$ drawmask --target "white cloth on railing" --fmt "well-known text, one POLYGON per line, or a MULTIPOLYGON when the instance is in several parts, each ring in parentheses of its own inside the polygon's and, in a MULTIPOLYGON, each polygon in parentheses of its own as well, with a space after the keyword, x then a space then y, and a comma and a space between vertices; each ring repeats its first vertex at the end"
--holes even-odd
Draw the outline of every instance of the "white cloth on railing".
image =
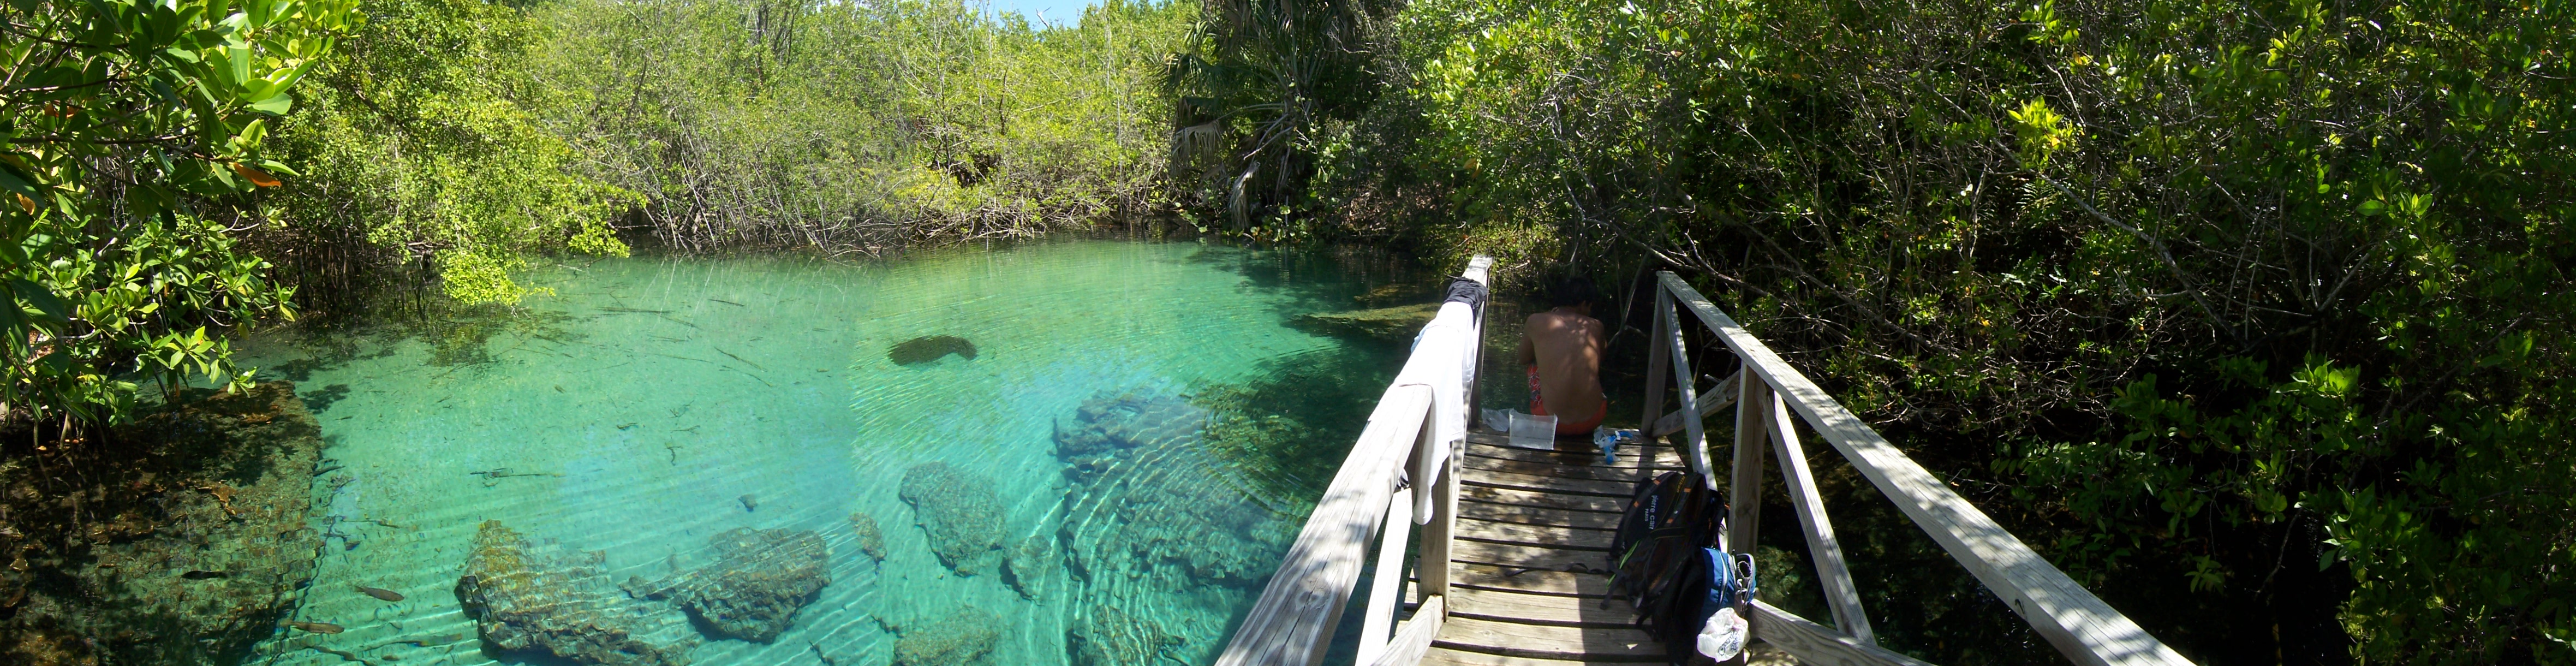
MULTIPOLYGON (((1436 316, 1416 337, 1412 355, 1393 385, 1423 385, 1432 388, 1434 400, 1429 415, 1433 440, 1442 445, 1431 447, 1430 459, 1416 470, 1445 470, 1447 456, 1464 441, 1467 432, 1468 386, 1473 377, 1478 341, 1477 320, 1473 309, 1466 303, 1450 302, 1443 305, 1436 316)), ((1427 523, 1436 493, 1416 492, 1416 524, 1427 523)), ((1427 480, 1417 473, 1415 487, 1427 487, 1427 480)))

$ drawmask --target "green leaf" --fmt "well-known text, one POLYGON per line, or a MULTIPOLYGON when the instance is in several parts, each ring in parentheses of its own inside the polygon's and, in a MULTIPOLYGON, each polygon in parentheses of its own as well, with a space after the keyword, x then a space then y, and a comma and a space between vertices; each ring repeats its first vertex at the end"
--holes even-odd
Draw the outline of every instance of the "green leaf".
POLYGON ((42 191, 34 185, 35 179, 19 170, 17 166, 6 161, 0 161, 0 188, 12 192, 30 197, 37 197, 42 195, 42 191))
POLYGON ((247 107, 254 111, 280 116, 286 115, 292 109, 292 97, 284 94, 275 94, 269 97, 249 103, 247 107))
POLYGON ((51 320, 58 323, 67 320, 67 310, 62 302, 46 288, 24 278, 11 278, 12 290, 18 299, 34 306, 51 320))

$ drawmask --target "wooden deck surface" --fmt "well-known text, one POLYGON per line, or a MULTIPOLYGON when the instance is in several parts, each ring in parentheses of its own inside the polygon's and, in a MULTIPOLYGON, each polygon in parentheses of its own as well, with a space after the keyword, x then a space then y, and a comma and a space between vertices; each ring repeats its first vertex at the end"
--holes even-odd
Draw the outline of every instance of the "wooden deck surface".
POLYGON ((1453 570, 1448 619, 1422 664, 1448 666, 1565 666, 1570 664, 1663 662, 1665 647, 1631 625, 1632 613, 1625 601, 1602 602, 1608 585, 1608 546, 1635 481, 1647 474, 1685 466, 1670 447, 1655 446, 1651 460, 1624 449, 1617 465, 1602 465, 1597 455, 1575 455, 1507 447, 1502 435, 1471 433, 1462 466, 1459 518, 1452 550, 1453 570))

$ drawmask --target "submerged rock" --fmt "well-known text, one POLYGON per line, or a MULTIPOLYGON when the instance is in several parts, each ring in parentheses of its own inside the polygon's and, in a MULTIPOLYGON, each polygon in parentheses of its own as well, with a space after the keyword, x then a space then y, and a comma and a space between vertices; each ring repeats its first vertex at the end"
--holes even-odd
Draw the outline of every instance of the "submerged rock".
POLYGON ((467 616, 473 618, 487 647, 497 652, 547 655, 575 663, 614 666, 684 666, 695 641, 684 620, 666 606, 632 598, 606 582, 603 552, 567 553, 553 547, 534 545, 496 520, 481 523, 456 593, 467 616))
POLYGON ((0 663, 29 666, 85 664, 218 664, 244 661, 255 643, 278 633, 283 622, 360 623, 368 618, 300 615, 294 612, 313 578, 313 560, 324 541, 309 525, 328 518, 314 516, 314 475, 322 447, 318 427, 290 383, 268 381, 236 395, 189 388, 169 405, 118 429, 116 437, 90 442, 78 474, 42 474, 35 456, 0 459, 0 663))
POLYGON ((1102 393, 1085 402, 1070 421, 1059 421, 1055 438, 1070 481, 1060 509, 1063 518, 1054 543, 1061 544, 1061 563, 1079 580, 1091 586, 1082 599, 1090 608, 1083 620, 1067 630, 1068 649, 1076 665, 1095 666, 1201 661, 1206 656, 1174 653, 1185 642, 1144 611, 1172 595, 1252 595, 1271 574, 1304 516, 1277 512, 1231 480, 1239 476, 1203 447, 1209 412, 1180 397, 1140 390, 1102 393))
POLYGON ((1082 404, 1073 427, 1059 421, 1057 429, 1058 456, 1070 464, 1064 540, 1070 547, 1075 574, 1100 581, 1102 572, 1117 572, 1117 578, 1158 578, 1176 587, 1206 584, 1246 587, 1262 583, 1293 537, 1298 517, 1281 515, 1226 480, 1232 476, 1199 446, 1209 413, 1177 396, 1158 396, 1142 390, 1119 393, 1104 392, 1082 404))
POLYGON ((862 552, 877 562, 883 562, 888 554, 880 527, 874 518, 865 513, 853 513, 850 518, 858 546, 862 552))
POLYGON ((1044 595, 1044 589, 1049 575, 1059 564, 1056 544, 1050 535, 1031 535, 1013 549, 1006 563, 1007 582, 1025 598, 1031 600, 1040 600, 1044 595))
POLYGON ((893 664, 897 666, 965 666, 984 662, 1000 638, 1000 619, 991 613, 971 606, 965 606, 948 618, 924 625, 918 624, 896 628, 898 635, 895 645, 893 664))
POLYGON ((1058 458, 1072 464, 1070 472, 1078 482, 1105 469, 1111 460, 1136 448, 1157 449, 1194 445, 1207 424, 1207 412, 1178 396, 1159 395, 1141 390, 1116 393, 1102 392, 1081 404, 1071 424, 1061 419, 1053 426, 1058 458))
POLYGON ((1073 656, 1073 666, 1119 666, 1155 663, 1165 649, 1183 644, 1183 640, 1168 633, 1155 623, 1135 617, 1114 606, 1104 605, 1095 607, 1069 631, 1069 649, 1073 656))
POLYGON ((913 365, 935 361, 952 354, 970 360, 977 358, 977 348, 969 341, 960 337, 948 335, 918 337, 895 345, 889 349, 888 358, 899 365, 913 365))
POLYGON ((955 470, 943 462, 931 462, 909 468, 899 487, 899 497, 914 507, 917 523, 925 532, 934 553, 943 564, 961 576, 972 576, 984 570, 993 552, 998 549, 1002 533, 1001 505, 989 479, 955 470))
POLYGON ((736 528, 709 539, 716 561, 656 584, 644 585, 632 580, 627 587, 629 593, 653 599, 670 599, 712 635, 767 643, 792 624, 794 614, 817 597, 820 590, 830 583, 826 547, 814 531, 760 530, 736 528))

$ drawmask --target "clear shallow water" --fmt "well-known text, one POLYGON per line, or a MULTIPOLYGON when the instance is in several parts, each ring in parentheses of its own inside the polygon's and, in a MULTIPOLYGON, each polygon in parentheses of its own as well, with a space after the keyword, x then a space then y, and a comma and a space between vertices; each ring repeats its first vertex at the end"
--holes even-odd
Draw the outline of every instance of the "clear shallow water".
POLYGON ((827 544, 831 582, 775 641, 702 640, 689 656, 692 664, 890 664, 898 629, 921 630, 975 607, 1002 629, 986 664, 1058 664, 1074 659, 1068 633, 1106 616, 1136 619, 1097 634, 1148 632, 1108 651, 1163 663, 1208 663, 1286 545, 1316 488, 1358 424, 1313 429, 1312 441, 1277 441, 1302 419, 1333 420, 1365 405, 1394 369, 1398 344, 1348 342, 1287 328, 1290 313, 1344 308, 1375 279, 1339 262, 1184 244, 1071 241, 859 267, 793 260, 614 260, 538 271, 533 284, 554 289, 516 314, 339 334, 276 333, 238 341, 241 362, 295 381, 324 428, 326 469, 315 481, 329 538, 297 620, 344 625, 345 634, 289 634, 262 647, 264 664, 339 664, 346 658, 307 645, 398 663, 490 664, 453 592, 480 523, 490 520, 563 550, 599 553, 609 579, 659 578, 707 557, 709 537, 736 528, 812 530, 827 544), (991 486, 999 511, 997 551, 969 577, 942 564, 899 488, 907 471, 934 461, 991 486), (1164 439, 1069 475, 1058 430, 1083 431, 1086 399, 1124 419, 1103 391, 1170 414, 1209 409, 1244 440, 1164 439), (887 359, 891 345, 932 334, 967 338, 977 354, 904 367, 887 359), (1295 397, 1323 366, 1356 389, 1234 414, 1245 398, 1295 397), (860 552, 850 517, 865 512, 881 526, 888 556, 881 564, 860 552), (1030 542, 1050 553, 1004 576, 1002 561, 1030 542), (356 592, 359 584, 405 594, 393 603, 356 592))

